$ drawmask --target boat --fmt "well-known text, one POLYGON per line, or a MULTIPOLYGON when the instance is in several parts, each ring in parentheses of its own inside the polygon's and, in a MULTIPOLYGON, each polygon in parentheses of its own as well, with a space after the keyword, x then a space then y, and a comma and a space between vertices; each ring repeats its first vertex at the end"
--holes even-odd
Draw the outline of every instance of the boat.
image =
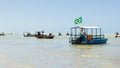
POLYGON ((62 36, 62 32, 61 34, 59 31, 58 36, 62 36))
POLYGON ((82 26, 77 26, 75 27, 71 27, 71 32, 69 40, 70 43, 75 44, 105 44, 106 43, 108 39, 106 37, 105 39, 104 33, 103 35, 100 27, 96 27, 82 26))
POLYGON ((35 37, 35 34, 31 34, 30 32, 24 32, 23 35, 25 37, 35 37))
POLYGON ((115 38, 116 38, 120 37, 120 34, 117 32, 116 31, 115 38))
POLYGON ((55 36, 51 33, 49 33, 49 35, 44 34, 44 31, 38 31, 40 32, 36 32, 35 37, 39 39, 53 39, 54 37, 55 36))
POLYGON ((1 34, 0 32, 0 36, 4 36, 6 35, 2 32, 1 34))
POLYGON ((66 32, 66 36, 69 36, 71 34, 67 33, 66 32))

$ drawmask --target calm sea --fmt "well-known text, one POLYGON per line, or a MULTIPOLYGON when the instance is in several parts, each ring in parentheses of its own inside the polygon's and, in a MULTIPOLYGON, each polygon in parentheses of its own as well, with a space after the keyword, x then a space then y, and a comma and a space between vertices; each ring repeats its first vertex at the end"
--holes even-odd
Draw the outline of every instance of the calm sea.
POLYGON ((21 35, 16 35, 0 36, 0 68, 120 68, 120 38, 114 38, 114 35, 108 35, 107 33, 106 38, 107 36, 108 40, 107 44, 97 45, 71 45, 69 42, 69 36, 57 36, 53 39, 39 39, 32 37, 24 37, 21 35))

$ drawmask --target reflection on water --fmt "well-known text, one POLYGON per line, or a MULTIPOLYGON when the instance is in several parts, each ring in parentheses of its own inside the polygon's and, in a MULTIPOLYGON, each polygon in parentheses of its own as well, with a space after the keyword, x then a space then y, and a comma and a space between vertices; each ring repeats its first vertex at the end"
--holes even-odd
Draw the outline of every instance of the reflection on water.
POLYGON ((108 36, 108 40, 107 44, 97 45, 71 45, 69 42, 69 37, 56 37, 53 39, 39 39, 32 37, 14 36, 6 36, 4 37, 0 37, 0 68, 118 68, 120 67, 119 63, 120 64, 120 43, 119 44, 120 39, 118 37, 117 39, 110 36, 109 38, 108 36))

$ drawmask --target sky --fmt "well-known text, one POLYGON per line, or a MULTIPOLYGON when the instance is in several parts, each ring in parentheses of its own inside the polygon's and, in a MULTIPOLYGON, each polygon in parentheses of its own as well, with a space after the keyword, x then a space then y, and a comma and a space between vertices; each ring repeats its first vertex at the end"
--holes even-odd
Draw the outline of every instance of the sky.
POLYGON ((0 32, 11 33, 15 33, 30 32, 34 32, 43 30, 48 33, 50 32, 55 33, 60 33, 58 32, 65 33, 70 32, 70 28, 77 25, 74 24, 75 17, 76 18, 82 17, 82 24, 77 24, 80 26, 96 26, 101 27, 103 32, 106 33, 111 33, 120 32, 120 11, 120 0, 0 0, 0 32))

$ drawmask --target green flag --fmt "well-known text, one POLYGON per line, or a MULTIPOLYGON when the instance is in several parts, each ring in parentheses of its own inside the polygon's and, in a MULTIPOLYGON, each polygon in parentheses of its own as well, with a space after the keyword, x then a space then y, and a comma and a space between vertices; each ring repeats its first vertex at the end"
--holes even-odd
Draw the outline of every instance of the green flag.
POLYGON ((74 22, 75 24, 79 24, 82 23, 82 17, 75 19, 74 22))

